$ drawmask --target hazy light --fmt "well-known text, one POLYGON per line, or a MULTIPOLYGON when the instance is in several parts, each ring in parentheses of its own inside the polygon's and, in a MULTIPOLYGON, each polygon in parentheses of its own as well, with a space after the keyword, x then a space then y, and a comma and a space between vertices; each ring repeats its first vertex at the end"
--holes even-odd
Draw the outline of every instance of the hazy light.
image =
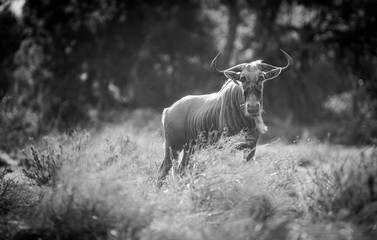
POLYGON ((17 18, 21 18, 23 13, 23 7, 26 1, 27 0, 15 0, 11 2, 10 9, 15 15, 17 18))
POLYGON ((82 73, 81 73, 79 77, 82 82, 85 82, 86 81, 88 77, 88 73, 86 72, 82 73))

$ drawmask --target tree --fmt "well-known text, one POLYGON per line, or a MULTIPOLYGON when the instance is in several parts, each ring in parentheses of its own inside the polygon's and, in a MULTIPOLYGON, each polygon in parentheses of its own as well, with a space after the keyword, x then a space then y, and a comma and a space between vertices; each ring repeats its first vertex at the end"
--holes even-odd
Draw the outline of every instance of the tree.
POLYGON ((13 66, 13 58, 14 54, 18 47, 21 37, 21 30, 19 26, 16 18, 11 12, 8 7, 4 7, 0 15, 0 53, 1 51, 0 58, 0 102, 6 94, 11 88, 11 78, 13 66))
POLYGON ((352 92, 352 107, 342 114, 332 114, 336 122, 342 121, 341 133, 352 142, 367 142, 376 136, 376 121, 372 119, 377 119, 376 70, 373 66, 377 61, 377 35, 374 30, 377 26, 376 16, 377 2, 368 0, 358 1, 347 0, 343 1, 311 1, 307 0, 293 1, 271 0, 262 2, 251 0, 246 0, 246 4, 251 14, 256 15, 256 22, 251 26, 254 30, 253 36, 243 36, 243 50, 251 47, 256 50, 256 56, 263 56, 267 62, 278 62, 276 56, 279 48, 286 49, 295 59, 295 69, 285 76, 286 80, 275 81, 266 87, 266 105, 281 117, 290 112, 294 114, 296 119, 303 124, 309 124, 314 125, 328 119, 329 114, 324 107, 326 100, 347 92, 352 92), (279 101, 275 101, 276 96, 280 97, 279 101))
POLYGON ((42 126, 46 126, 50 129, 56 126, 68 127, 75 124, 87 115, 88 110, 93 108, 102 111, 120 104, 157 107, 174 99, 183 91, 187 91, 187 86, 192 87, 194 82, 204 79, 203 69, 208 69, 209 56, 214 56, 210 32, 206 30, 210 24, 200 12, 200 4, 196 1, 187 1, 180 3, 170 0, 156 2, 147 0, 141 1, 100 0, 88 1, 63 0, 58 3, 54 1, 26 1, 23 20, 24 39, 18 52, 18 71, 25 68, 22 64, 29 61, 30 55, 24 54, 31 45, 41 53, 41 61, 36 72, 29 69, 28 74, 19 74, 18 82, 30 78, 39 92, 30 97, 36 99, 43 99, 37 110, 41 112, 42 126), (123 91, 130 94, 118 94, 123 91))

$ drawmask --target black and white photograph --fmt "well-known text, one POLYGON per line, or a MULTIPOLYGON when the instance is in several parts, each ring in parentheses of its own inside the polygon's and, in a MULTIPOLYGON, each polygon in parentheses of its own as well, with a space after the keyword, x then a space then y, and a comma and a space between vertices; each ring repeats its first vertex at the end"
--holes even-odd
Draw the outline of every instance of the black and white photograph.
POLYGON ((334 240, 377 240, 377 0, 0 0, 0 240, 334 240))

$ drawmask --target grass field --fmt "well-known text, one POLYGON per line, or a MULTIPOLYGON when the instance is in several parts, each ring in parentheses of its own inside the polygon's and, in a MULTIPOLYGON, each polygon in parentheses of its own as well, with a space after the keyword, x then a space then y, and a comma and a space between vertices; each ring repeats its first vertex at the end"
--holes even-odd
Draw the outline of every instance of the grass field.
POLYGON ((10 173, 4 171, 0 178, 0 211, 1 215, 0 236, 5 239, 215 239, 377 239, 377 152, 374 147, 354 148, 331 145, 314 141, 309 141, 292 144, 277 142, 261 145, 257 148, 256 161, 244 162, 243 153, 233 148, 240 136, 221 140, 216 144, 196 151, 184 176, 178 176, 171 171, 162 189, 156 189, 157 170, 163 158, 162 140, 159 116, 152 113, 136 111, 121 124, 109 125, 98 132, 77 132, 69 136, 65 135, 48 136, 33 146, 25 149, 29 166, 10 173))

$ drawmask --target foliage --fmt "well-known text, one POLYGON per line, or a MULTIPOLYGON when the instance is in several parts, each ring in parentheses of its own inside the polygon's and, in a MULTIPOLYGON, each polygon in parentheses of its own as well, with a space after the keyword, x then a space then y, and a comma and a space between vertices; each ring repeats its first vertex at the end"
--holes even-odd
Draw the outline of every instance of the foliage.
POLYGON ((4 168, 0 170, 0 239, 11 239, 14 233, 18 231, 17 223, 22 223, 21 219, 26 217, 28 212, 33 208, 38 201, 38 197, 36 191, 33 189, 29 188, 28 183, 21 181, 13 175, 11 169, 4 168), (17 220, 13 222, 14 216, 15 215, 17 216, 17 220))
POLYGON ((117 194, 115 189, 120 187, 114 186, 114 189, 104 188, 99 185, 95 186, 85 181, 84 189, 79 189, 80 187, 76 182, 74 186, 62 185, 58 187, 57 192, 45 197, 40 206, 39 220, 42 222, 35 225, 38 231, 47 233, 52 238, 57 237, 61 239, 88 239, 99 238, 103 239, 124 238, 137 239, 140 230, 150 223, 150 216, 145 212, 141 215, 137 207, 137 203, 127 202, 127 196, 117 194))
POLYGON ((30 161, 31 169, 29 170, 23 170, 23 172, 27 177, 36 181, 39 185, 52 184, 56 181, 56 176, 58 171, 62 164, 61 162, 57 162, 61 159, 55 159, 56 156, 47 154, 47 155, 40 154, 33 148, 31 148, 31 150, 33 157, 31 161, 29 160, 30 161))
POLYGON ((2 100, 7 94, 11 89, 11 82, 13 55, 17 50, 19 46, 19 42, 21 38, 21 29, 17 21, 13 15, 8 11, 0 11, 0 39, 1 37, 0 46, 1 55, 0 58, 0 100, 2 100))
POLYGON ((39 185, 56 186, 58 174, 64 163, 65 162, 69 162, 73 163, 78 161, 79 153, 80 154, 82 149, 86 144, 89 139, 88 133, 85 132, 81 133, 75 133, 70 136, 66 135, 62 135, 56 138, 52 137, 44 137, 45 147, 40 150, 38 150, 33 147, 30 148, 32 157, 28 157, 27 161, 28 169, 22 169, 25 176, 35 181, 39 185))
POLYGON ((218 50, 224 49, 221 65, 226 66, 259 58, 270 64, 283 65, 278 49, 283 48, 292 55, 295 63, 292 70, 271 83, 266 84, 264 93, 267 124, 290 121, 290 125, 300 125, 314 127, 317 135, 336 134, 336 142, 364 144, 373 142, 376 135, 376 74, 374 66, 377 60, 375 35, 373 30, 376 26, 375 16, 376 2, 367 0, 359 1, 271 1, 199 1, 193 0, 181 2, 166 0, 157 2, 147 0, 131 1, 107 0, 83 1, 65 0, 58 3, 51 1, 26 1, 21 15, 17 18, 12 15, 10 0, 0 11, 1 36, 8 41, 0 42, 0 47, 4 53, 0 60, 1 66, 0 98, 13 97, 20 112, 28 112, 36 116, 35 134, 46 133, 52 130, 66 130, 92 123, 97 124, 108 111, 128 107, 149 107, 160 109, 187 94, 206 93, 218 90, 222 82, 210 72, 209 63, 218 50), (350 94, 354 96, 346 114, 329 111, 325 106, 326 101, 341 94, 350 94))
POLYGON ((28 1, 25 6, 23 20, 26 38, 22 42, 16 56, 17 69, 16 74, 17 84, 26 83, 35 91, 27 91, 25 101, 30 101, 29 107, 37 108, 41 115, 40 118, 48 130, 55 126, 48 127, 45 123, 58 121, 57 126, 65 128, 78 123, 81 116, 86 116, 90 109, 104 110, 111 106, 122 104, 154 107, 175 96, 175 89, 185 89, 185 80, 192 81, 187 72, 199 73, 203 68, 201 57, 208 61, 207 56, 201 56, 194 61, 190 59, 198 57, 198 53, 210 47, 210 35, 200 27, 207 28, 198 14, 199 6, 192 0, 178 5, 175 1, 165 1, 157 3, 146 1, 129 1, 125 3, 121 1, 85 1, 62 1, 57 5, 52 1, 28 1), (181 79, 179 88, 171 83, 177 78, 181 79), (46 106, 46 99, 52 99, 46 106), (185 17, 190 15, 190 21, 185 17), (156 90, 161 94, 155 95, 156 90))
POLYGON ((282 80, 267 85, 265 89, 265 109, 269 110, 281 118, 289 119, 292 114, 294 120, 318 128, 320 122, 332 123, 330 128, 323 129, 324 133, 314 133, 322 135, 328 133, 339 136, 336 140, 343 143, 371 143, 375 137, 376 102, 376 74, 374 65, 377 61, 376 38, 373 30, 377 25, 375 18, 376 1, 359 1, 265 1, 262 5, 258 1, 248 0, 246 4, 247 11, 256 15, 256 21, 251 23, 247 14, 243 15, 243 24, 254 29, 252 33, 240 34, 239 39, 242 43, 238 53, 241 57, 249 49, 255 49, 257 56, 261 56, 268 63, 279 62, 278 48, 283 48, 290 53, 295 61, 294 70, 282 76, 282 80), (346 114, 353 117, 344 119, 344 114, 329 113, 324 107, 324 100, 343 93, 350 93, 355 95, 346 114))
POLYGON ((11 209, 16 208, 19 204, 19 199, 17 199, 16 190, 17 186, 13 179, 5 178, 5 176, 8 172, 8 169, 2 169, 0 173, 0 215, 3 215, 10 211, 11 209))
POLYGON ((16 209, 11 209, 1 227, 2 230, 12 222, 12 216, 18 216, 26 227, 14 229, 9 236, 19 239, 29 239, 36 236, 43 238, 78 239, 251 239, 325 239, 331 236, 337 239, 374 239, 376 220, 372 212, 375 201, 371 197, 375 192, 375 186, 371 188, 371 176, 375 182, 375 149, 346 148, 313 142, 303 142, 288 145, 273 143, 257 147, 256 160, 246 163, 241 152, 235 147, 243 135, 220 139, 216 144, 204 144, 194 152, 182 177, 173 171, 167 176, 166 183, 160 190, 156 188, 158 166, 163 159, 162 138, 154 126, 161 119, 153 117, 151 112, 141 113, 137 110, 126 118, 123 125, 110 125, 95 134, 77 133, 71 136, 63 135, 50 136, 34 146, 39 161, 55 159, 59 164, 55 171, 48 172, 48 168, 31 168, 36 176, 51 175, 48 184, 32 184, 37 178, 25 182, 37 198, 33 199, 33 205, 27 208, 29 215, 17 215, 16 209))
POLYGON ((375 148, 363 150, 357 159, 349 157, 342 159, 334 159, 330 162, 326 161, 323 156, 319 155, 320 164, 324 163, 329 165, 317 168, 308 170, 309 177, 312 182, 312 186, 307 193, 309 209, 313 215, 317 218, 325 216, 346 221, 350 221, 361 225, 365 225, 367 230, 372 230, 376 222, 376 199, 376 188, 375 184, 377 175, 377 168, 375 160, 377 152, 375 148))
POLYGON ((0 144, 0 148, 8 152, 16 148, 24 146, 28 141, 28 137, 33 137, 35 132, 35 116, 32 112, 25 109, 20 108, 16 101, 13 97, 9 96, 2 99, 0 103, 0 136, 2 140, 0 144))

